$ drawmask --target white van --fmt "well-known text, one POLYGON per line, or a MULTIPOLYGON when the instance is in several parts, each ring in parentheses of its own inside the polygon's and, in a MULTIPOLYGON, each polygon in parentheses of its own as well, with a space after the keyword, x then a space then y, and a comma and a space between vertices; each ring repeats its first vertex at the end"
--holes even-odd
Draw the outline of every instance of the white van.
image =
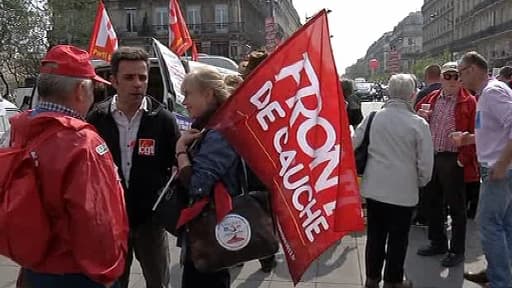
POLYGON ((8 119, 12 116, 20 111, 17 106, 10 102, 4 99, 0 96, 0 139, 2 139, 4 134, 8 132, 9 130, 10 125, 8 119))

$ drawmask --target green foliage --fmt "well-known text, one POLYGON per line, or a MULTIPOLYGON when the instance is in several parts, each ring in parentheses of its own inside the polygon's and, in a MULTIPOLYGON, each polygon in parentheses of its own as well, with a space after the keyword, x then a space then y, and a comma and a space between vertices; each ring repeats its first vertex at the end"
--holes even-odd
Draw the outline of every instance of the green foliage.
POLYGON ((19 84, 23 83, 25 77, 35 76, 37 73, 40 59, 47 49, 46 36, 47 26, 46 8, 43 0, 0 0, 0 41, 1 45, 0 56, 0 73, 9 78, 13 79, 19 84))
POLYGON ((92 31, 97 8, 99 1, 97 0, 48 0, 49 12, 52 29, 48 35, 48 39, 51 45, 62 44, 71 44, 86 49, 88 48, 90 37, 92 31))
POLYGON ((429 56, 416 60, 415 63, 412 68, 413 74, 415 74, 418 78, 419 79, 424 79, 424 69, 429 65, 433 64, 437 64, 441 66, 446 63, 452 61, 452 55, 450 51, 449 50, 445 50, 442 54, 431 56, 429 56))

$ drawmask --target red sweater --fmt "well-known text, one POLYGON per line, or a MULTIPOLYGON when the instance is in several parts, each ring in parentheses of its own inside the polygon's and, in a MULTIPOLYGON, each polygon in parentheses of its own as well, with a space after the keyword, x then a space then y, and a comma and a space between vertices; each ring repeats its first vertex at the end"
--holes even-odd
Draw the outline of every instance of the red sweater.
MULTIPOLYGON (((476 98, 465 89, 461 88, 457 100, 455 108, 455 121, 456 131, 474 133, 475 126, 476 104, 476 98)), ((466 183, 471 182, 479 181, 480 177, 476 153, 476 147, 475 144, 458 147, 458 160, 464 167, 464 177, 466 183)), ((436 90, 425 97, 415 106, 416 110, 420 109, 422 104, 431 104, 431 110, 433 110, 438 98, 441 94, 441 90, 436 90)))

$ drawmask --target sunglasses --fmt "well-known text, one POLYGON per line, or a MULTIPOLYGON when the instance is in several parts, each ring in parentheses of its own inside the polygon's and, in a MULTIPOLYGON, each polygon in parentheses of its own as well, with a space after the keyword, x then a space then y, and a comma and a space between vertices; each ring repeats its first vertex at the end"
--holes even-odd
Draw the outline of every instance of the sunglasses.
POLYGON ((457 74, 453 74, 445 73, 447 74, 443 74, 443 78, 448 81, 453 79, 453 80, 457 81, 459 79, 459 75, 457 74))

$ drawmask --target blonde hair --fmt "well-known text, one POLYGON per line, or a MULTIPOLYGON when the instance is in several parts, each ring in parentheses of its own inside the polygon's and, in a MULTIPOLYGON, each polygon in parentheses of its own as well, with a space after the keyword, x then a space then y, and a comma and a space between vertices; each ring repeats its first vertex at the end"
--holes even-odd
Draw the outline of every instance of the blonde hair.
POLYGON ((243 78, 237 75, 229 74, 224 77, 224 81, 227 87, 229 94, 232 94, 242 83, 244 81, 243 78))
POLYGON ((182 92, 185 87, 190 84, 197 85, 201 91, 202 90, 212 89, 216 101, 218 106, 222 105, 226 101, 229 96, 229 93, 223 77, 220 73, 214 70, 205 68, 201 68, 196 70, 195 70, 186 75, 182 83, 182 92))

